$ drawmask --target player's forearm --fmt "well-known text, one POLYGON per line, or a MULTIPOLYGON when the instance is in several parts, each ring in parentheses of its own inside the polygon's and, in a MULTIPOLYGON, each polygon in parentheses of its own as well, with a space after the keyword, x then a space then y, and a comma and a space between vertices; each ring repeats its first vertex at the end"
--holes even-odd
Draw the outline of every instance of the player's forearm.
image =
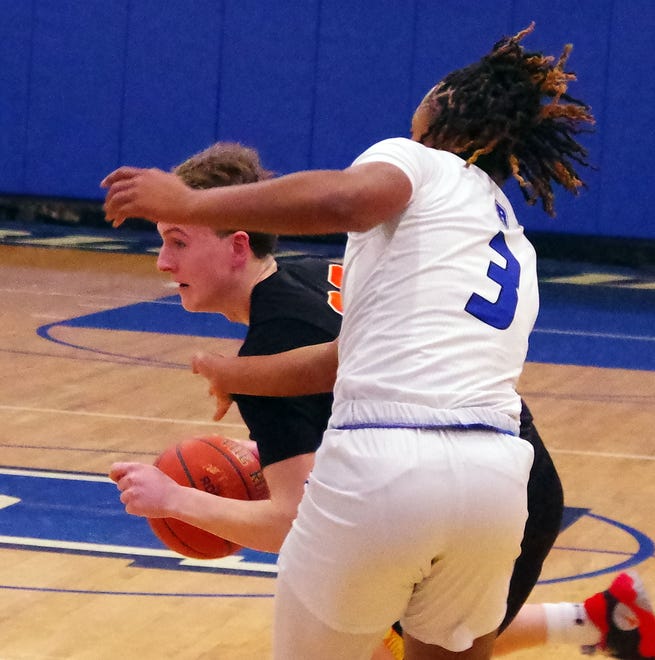
POLYGON ((338 180, 343 174, 338 171, 303 172, 272 180, 244 186, 233 186, 194 191, 188 216, 194 224, 205 224, 221 230, 240 228, 250 231, 299 235, 340 233, 349 230, 350 219, 344 214, 345 204, 337 199, 338 180))
POLYGON ((383 162, 375 162, 340 170, 321 170, 300 172, 270 180, 250 184, 195 190, 185 185, 176 175, 155 169, 122 167, 106 176, 101 185, 108 188, 104 206, 106 219, 118 227, 127 217, 142 217, 155 222, 173 222, 183 224, 205 224, 219 230, 239 229, 280 234, 326 234, 367 230, 396 216, 403 210, 411 195, 411 182, 399 168, 383 162))
POLYGON ((252 231, 297 235, 341 233, 351 231, 364 231, 393 217, 403 209, 411 192, 410 184, 404 174, 396 167, 383 163, 374 163, 344 170, 319 170, 298 172, 275 179, 242 186, 232 186, 193 191, 187 221, 197 224, 205 224, 223 230, 237 228, 252 231))
POLYGON ((266 552, 278 552, 281 545, 291 526, 293 518, 276 506, 272 500, 239 500, 221 497, 194 488, 182 488, 172 503, 168 515, 242 546, 266 552))
POLYGON ((335 381, 338 362, 337 341, 298 348, 287 352, 271 355, 225 358, 216 375, 223 391, 232 393, 259 396, 300 396, 327 392, 331 392, 335 381))

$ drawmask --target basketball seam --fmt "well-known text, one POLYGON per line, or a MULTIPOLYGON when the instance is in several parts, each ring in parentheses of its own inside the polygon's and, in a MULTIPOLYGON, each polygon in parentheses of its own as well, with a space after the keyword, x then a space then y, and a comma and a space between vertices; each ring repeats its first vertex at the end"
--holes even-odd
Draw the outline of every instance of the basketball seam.
POLYGON ((183 469, 190 484, 193 488, 197 488, 195 482, 191 473, 184 459, 181 449, 178 444, 175 449, 176 449, 176 454, 181 465, 182 469, 183 469))
MULTIPOLYGON (((163 518, 165 519, 160 519, 172 536, 183 546, 191 550, 195 553, 204 557, 209 557, 209 554, 204 552, 193 546, 184 541, 181 537, 177 535, 174 529, 172 528, 167 519, 163 518)), ((222 540, 232 545, 232 542, 224 539, 220 539, 222 540)))

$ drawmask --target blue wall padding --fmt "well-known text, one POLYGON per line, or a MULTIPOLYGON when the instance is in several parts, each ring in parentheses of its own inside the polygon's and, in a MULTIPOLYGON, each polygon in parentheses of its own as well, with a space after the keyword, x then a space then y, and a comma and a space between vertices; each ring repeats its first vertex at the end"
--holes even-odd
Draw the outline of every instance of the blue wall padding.
POLYGON ((316 73, 318 10, 318 0, 288 0, 282 3, 264 3, 259 0, 243 0, 226 4, 224 54, 221 72, 220 101, 217 116, 217 135, 220 139, 237 141, 257 147, 265 165, 280 173, 311 167, 312 135, 315 107, 315 77, 316 73))
POLYGON ((21 192, 25 187, 25 153, 28 131, 29 88, 33 40, 31 36, 33 22, 31 2, 8 2, 3 0, 0 4, 0 13, 3 17, 0 21, 0 190, 21 192))
POLYGON ((341 3, 324 3, 320 20, 318 62, 316 77, 316 109, 314 119, 313 164, 328 167, 344 167, 374 141, 395 135, 408 136, 410 114, 406 111, 411 82, 412 44, 414 25, 412 3, 401 3, 394 0, 381 0, 376 3, 376 11, 371 11, 370 3, 363 2, 341 3))
POLYGON ((598 120, 596 134, 581 136, 598 171, 584 172, 590 187, 576 199, 560 193, 556 199, 557 219, 551 222, 539 207, 527 208, 515 184, 508 185, 508 193, 527 229, 587 235, 655 238, 655 224, 649 219, 655 200, 648 158, 655 150, 655 133, 652 129, 655 83, 652 68, 653 0, 499 0, 495 3, 453 0, 352 0, 346 4, 329 0, 288 0, 282 4, 251 0, 203 0, 163 3, 158 0, 57 0, 0 0, 0 194, 34 195, 92 200, 103 199, 98 183, 107 172, 124 163, 168 169, 216 140, 235 140, 258 147, 265 165, 280 174, 304 168, 346 167, 363 148, 383 137, 408 134, 411 113, 426 91, 447 72, 479 59, 501 35, 513 33, 535 20, 538 30, 523 45, 557 55, 566 41, 575 44, 569 67, 580 76, 569 91, 590 103, 598 120))
POLYGON ((653 213, 655 206, 655 188, 652 170, 652 160, 655 147, 655 67, 654 63, 655 3, 651 0, 632 0, 613 3, 613 18, 609 30, 611 56, 607 63, 607 78, 603 110, 600 197, 600 224, 598 233, 606 235, 655 236, 653 213))
POLYGON ((131 4, 125 45, 115 53, 124 57, 124 98, 123 123, 120 132, 120 162, 141 165, 156 165, 168 169, 214 141, 219 90, 221 83, 221 61, 224 31, 221 4, 211 0, 196 0, 192 3, 181 2, 163 3, 159 0, 140 0, 131 4))
POLYGON ((69 197, 97 195, 98 172, 112 165, 120 155, 116 147, 121 132, 121 118, 124 102, 123 62, 125 45, 123 36, 125 28, 126 12, 123 3, 107 3, 100 0, 67 0, 63 2, 36 1, 33 20, 27 120, 27 133, 23 147, 25 158, 25 180, 21 190, 3 190, 28 194, 69 197))

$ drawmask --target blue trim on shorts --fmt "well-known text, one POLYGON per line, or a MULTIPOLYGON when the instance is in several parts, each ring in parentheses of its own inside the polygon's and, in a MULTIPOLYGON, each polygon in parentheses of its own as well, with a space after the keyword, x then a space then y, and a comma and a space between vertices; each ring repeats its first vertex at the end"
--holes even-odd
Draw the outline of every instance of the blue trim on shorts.
POLYGON ((394 423, 392 422, 362 422, 364 423, 348 424, 330 427, 335 430, 350 430, 373 429, 377 428, 382 429, 409 429, 432 430, 453 430, 458 431, 481 430, 497 432, 515 437, 519 435, 508 430, 482 423, 462 424, 411 424, 403 422, 394 423))

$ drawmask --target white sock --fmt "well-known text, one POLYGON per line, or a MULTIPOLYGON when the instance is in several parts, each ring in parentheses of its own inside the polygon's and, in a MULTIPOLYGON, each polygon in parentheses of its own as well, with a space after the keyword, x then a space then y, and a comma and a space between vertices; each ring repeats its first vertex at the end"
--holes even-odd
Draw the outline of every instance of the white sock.
POLYGON ((547 603, 543 604, 547 625, 547 638, 549 643, 558 644, 574 644, 580 646, 592 646, 598 644, 601 640, 601 632, 588 618, 583 605, 578 603, 561 602, 563 603, 547 603))

